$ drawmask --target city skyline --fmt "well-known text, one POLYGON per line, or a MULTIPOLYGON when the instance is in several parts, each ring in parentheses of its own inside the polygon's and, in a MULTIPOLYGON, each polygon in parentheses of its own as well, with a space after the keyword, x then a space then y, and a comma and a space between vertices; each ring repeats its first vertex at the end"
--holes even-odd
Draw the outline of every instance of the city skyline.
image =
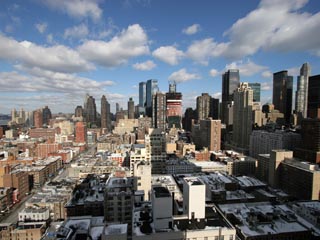
POLYGON ((308 62, 311 67, 311 77, 320 73, 320 46, 318 29, 320 28, 320 8, 316 1, 295 0, 289 1, 252 1, 248 2, 228 1, 221 3, 203 0, 202 5, 195 1, 186 1, 182 7, 180 2, 160 1, 97 1, 13 1, 3 0, 0 9, 0 113, 9 114, 12 108, 34 110, 48 105, 53 113, 62 112, 74 112, 75 106, 83 105, 86 92, 97 100, 97 109, 100 109, 99 100, 104 94, 111 106, 111 112, 115 112, 116 101, 126 110, 127 102, 131 96, 137 106, 139 102, 139 83, 152 79, 158 79, 159 90, 168 93, 170 80, 177 81, 177 91, 183 94, 183 108, 196 107, 196 97, 208 92, 212 97, 221 98, 222 73, 230 69, 239 69, 241 82, 261 82, 261 103, 272 102, 272 81, 273 73, 288 69, 288 75, 293 76, 293 94, 297 89, 297 77, 303 63, 308 62))

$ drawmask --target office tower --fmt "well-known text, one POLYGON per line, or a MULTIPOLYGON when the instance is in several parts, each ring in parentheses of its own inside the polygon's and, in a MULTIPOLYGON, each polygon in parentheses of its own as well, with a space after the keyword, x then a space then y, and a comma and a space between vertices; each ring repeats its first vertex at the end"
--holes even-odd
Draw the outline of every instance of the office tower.
POLYGON ((174 125, 177 129, 182 127, 182 95, 180 92, 176 92, 176 84, 174 81, 169 83, 169 91, 166 95, 166 103, 167 113, 166 111, 167 118, 168 128, 172 128, 174 125))
POLYGON ((139 107, 140 107, 144 108, 146 105, 146 82, 140 82, 139 85, 139 107))
POLYGON ((308 100, 308 117, 313 118, 320 118, 320 75, 317 75, 313 76, 309 77, 308 100))
POLYGON ((119 103, 116 103, 116 112, 117 114, 120 110, 120 106, 119 103))
POLYGON ((152 79, 151 79, 146 82, 146 114, 148 117, 152 117, 152 98, 153 94, 154 94, 159 91, 158 84, 158 80, 152 79))
POLYGON ((165 131, 166 127, 166 96, 164 93, 158 92, 157 93, 153 95, 152 108, 152 124, 153 128, 159 128, 163 130, 161 131, 165 131))
POLYGON ((237 69, 230 69, 222 75, 222 102, 221 117, 222 123, 226 124, 227 125, 232 125, 233 123, 233 116, 231 116, 230 111, 231 113, 230 108, 233 108, 233 95, 234 91, 238 88, 240 80, 239 70, 237 69))
POLYGON ((17 112, 15 108, 14 107, 11 111, 11 121, 14 122, 15 122, 15 120, 17 117, 17 112))
POLYGON ((293 78, 292 76, 288 76, 288 71, 279 71, 281 72, 274 73, 273 76, 273 102, 275 109, 280 111, 280 112, 284 114, 285 120, 287 124, 290 122, 290 117, 292 110, 292 105, 293 83, 293 78))
POLYGON ((128 119, 134 119, 135 108, 133 99, 131 97, 128 102, 128 119))
POLYGON ((197 119, 200 120, 208 118, 210 114, 210 112, 211 96, 207 93, 202 93, 202 95, 197 97, 196 101, 197 119))
POLYGON ((85 122, 77 122, 75 128, 75 139, 76 137, 75 141, 78 143, 86 143, 87 139, 87 129, 85 124, 83 123, 85 122))
POLYGON ((310 65, 308 63, 304 63, 300 69, 300 76, 298 76, 297 81, 297 87, 295 103, 295 108, 296 112, 301 114, 303 118, 307 118, 308 97, 308 92, 309 78, 311 71, 310 65))
POLYGON ((96 124, 97 118, 96 110, 96 106, 95 99, 91 96, 90 95, 87 99, 86 108, 86 122, 90 125, 96 124))
POLYGON ((43 117, 42 112, 39 108, 38 110, 34 111, 33 117, 34 121, 34 126, 37 128, 42 128, 43 124, 43 117))
POLYGON ((51 110, 47 107, 49 106, 44 106, 46 107, 42 109, 43 119, 43 124, 49 125, 50 120, 52 117, 51 110))
POLYGON ((253 90, 253 102, 260 102, 261 88, 261 84, 259 83, 249 83, 249 87, 253 90))
POLYGON ((219 99, 211 98, 210 108, 210 112, 209 117, 213 117, 211 118, 215 120, 219 119, 219 99))
POLYGON ((82 106, 77 106, 75 109, 75 117, 83 117, 84 114, 82 106))
POLYGON ((183 120, 183 126, 184 130, 189 131, 190 133, 192 126, 192 120, 197 118, 197 114, 196 110, 194 110, 191 108, 187 108, 185 111, 184 117, 183 120))
POLYGON ((294 152, 294 156, 299 158, 305 161, 308 161, 314 163, 320 163, 320 120, 319 118, 317 119, 303 119, 301 122, 301 132, 302 140, 300 146, 295 149, 294 152))
POLYGON ((104 94, 101 99, 101 128, 108 128, 108 119, 107 121, 108 115, 108 107, 107 105, 108 103, 106 98, 104 94))
POLYGON ((206 147, 210 151, 220 151, 221 149, 221 121, 219 120, 213 120, 211 118, 207 119, 204 119, 200 120, 200 137, 201 141, 200 146, 201 148, 206 147))
POLYGON ((233 125, 233 141, 235 144, 237 146, 244 149, 249 149, 249 141, 250 135, 252 131, 252 117, 253 95, 253 90, 249 87, 248 83, 241 83, 239 88, 234 92, 234 111, 233 116, 234 114, 233 125))

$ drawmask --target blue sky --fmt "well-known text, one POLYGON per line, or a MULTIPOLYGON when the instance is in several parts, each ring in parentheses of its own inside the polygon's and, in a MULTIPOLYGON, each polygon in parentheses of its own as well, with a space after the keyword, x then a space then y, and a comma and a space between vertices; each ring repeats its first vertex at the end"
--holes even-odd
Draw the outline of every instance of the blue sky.
POLYGON ((272 94, 272 73, 282 70, 288 70, 295 80, 301 66, 305 62, 309 62, 312 68, 312 75, 320 74, 320 2, 316 0, 273 0, 251 1, 173 0, 24 0, 19 1, 7 0, 0 0, 0 113, 9 113, 12 108, 31 110, 48 105, 53 112, 73 112, 77 105, 82 105, 86 92, 94 96, 100 113, 100 97, 105 94, 114 112, 116 101, 126 110, 128 98, 133 97, 138 104, 138 83, 152 78, 158 79, 160 91, 168 91, 168 80, 176 80, 178 91, 183 92, 183 108, 194 107, 196 97, 205 91, 215 97, 221 97, 221 74, 229 68, 240 68, 240 81, 257 82, 262 83, 262 103, 270 102, 272 94))

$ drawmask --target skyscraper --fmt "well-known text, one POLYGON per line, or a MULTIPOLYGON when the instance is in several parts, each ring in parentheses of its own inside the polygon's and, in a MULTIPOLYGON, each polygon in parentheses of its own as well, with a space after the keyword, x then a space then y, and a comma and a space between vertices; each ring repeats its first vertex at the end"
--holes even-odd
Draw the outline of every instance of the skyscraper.
POLYGON ((119 103, 116 103, 116 113, 120 111, 120 107, 119 103))
POLYGON ((316 76, 309 77, 308 99, 308 117, 313 118, 320 118, 320 75, 316 75, 316 76))
POLYGON ((207 93, 202 93, 202 95, 197 97, 196 103, 197 111, 197 116, 198 120, 200 120, 208 118, 210 114, 210 112, 211 96, 207 93))
POLYGON ((153 99, 152 104, 153 102, 152 109, 152 124, 153 128, 159 128, 163 130, 161 131, 165 131, 166 127, 166 96, 164 93, 158 92, 157 93, 153 95, 153 99))
POLYGON ((260 102, 261 88, 261 84, 259 83, 249 83, 249 87, 253 90, 253 102, 260 102))
POLYGON ((146 115, 150 117, 152 117, 152 95, 159 91, 158 84, 158 80, 152 79, 151 79, 146 82, 146 115))
POLYGON ((274 73, 273 76, 273 103, 275 107, 275 109, 280 111, 280 112, 284 114, 285 119, 286 123, 290 123, 290 117, 292 110, 292 105, 293 83, 293 78, 292 76, 288 76, 288 71, 279 71, 281 72, 274 73))
POLYGON ((38 110, 34 111, 33 117, 34 121, 34 126, 37 128, 42 128, 43 124, 43 117, 42 112, 39 108, 38 110))
POLYGON ((176 86, 175 82, 171 82, 169 85, 169 91, 166 95, 166 112, 167 118, 168 128, 172 128, 174 125, 177 129, 182 127, 182 95, 180 92, 176 92, 176 86))
POLYGON ((95 99, 91 96, 88 97, 86 104, 86 121, 89 125, 96 124, 97 117, 96 112, 96 108, 95 99))
POLYGON ((222 119, 221 119, 223 124, 224 123, 228 125, 232 125, 233 120, 231 117, 232 114, 229 114, 229 108, 232 108, 233 104, 233 95, 234 91, 238 88, 240 80, 239 70, 237 69, 230 69, 222 75, 222 107, 221 111, 222 111, 221 115, 222 119))
POLYGON ((234 101, 233 118, 234 116, 233 123, 233 141, 235 145, 241 148, 245 149, 249 149, 249 143, 250 135, 252 131, 252 117, 253 95, 253 90, 250 88, 248 83, 240 83, 239 87, 234 93, 234 101))
POLYGON ((87 129, 85 124, 83 123, 85 122, 77 122, 75 128, 75 135, 76 139, 75 142, 80 143, 86 143, 87 139, 87 129))
POLYGON ((212 119, 216 120, 219 119, 219 99, 211 98, 210 108, 210 112, 209 116, 213 118, 212 119))
POLYGON ((131 97, 128 102, 128 119, 134 119, 135 108, 133 99, 131 97))
POLYGON ((140 82, 139 85, 139 107, 145 107, 146 105, 146 82, 140 82))
POLYGON ((43 124, 49 125, 49 122, 52 117, 51 110, 47 107, 49 106, 44 106, 46 107, 42 109, 43 120, 43 124))
POLYGON ((75 117, 83 117, 84 114, 82 106, 77 106, 75 109, 75 117))
POLYGON ((101 128, 105 128, 109 130, 110 126, 110 105, 107 100, 104 94, 101 99, 101 128))
POLYGON ((304 63, 300 69, 300 76, 298 76, 297 81, 297 87, 295 103, 295 109, 297 113, 301 113, 302 117, 305 118, 307 117, 308 99, 308 92, 309 78, 311 70, 310 66, 308 63, 304 63))

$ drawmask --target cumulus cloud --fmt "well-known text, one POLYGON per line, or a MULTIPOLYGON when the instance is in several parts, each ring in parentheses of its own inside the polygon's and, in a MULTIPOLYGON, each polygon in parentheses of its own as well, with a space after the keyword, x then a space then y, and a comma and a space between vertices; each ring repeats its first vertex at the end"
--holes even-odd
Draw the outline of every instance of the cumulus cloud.
POLYGON ((141 63, 137 63, 133 64, 133 68, 139 70, 143 71, 147 71, 151 70, 156 67, 156 65, 153 61, 149 60, 141 63))
POLYGON ((44 47, 33 43, 28 41, 19 42, 14 39, 8 37, 0 34, 0 59, 11 60, 30 67, 37 67, 45 69, 52 71, 63 72, 81 72, 91 70, 94 68, 93 66, 80 56, 78 52, 65 46, 61 45, 57 45, 50 47, 44 47))
POLYGON ((106 67, 114 67, 119 65, 124 64, 131 58, 147 54, 149 53, 148 40, 147 35, 143 29, 139 24, 133 24, 135 25, 130 25, 127 29, 123 30, 120 34, 114 37, 108 42, 104 41, 100 41, 90 40, 83 43, 78 49, 81 55, 85 58, 106 67))
POLYGON ((40 32, 38 33, 44 33, 46 30, 48 25, 46 24, 48 23, 42 22, 44 23, 39 23, 35 24, 35 28, 40 32))
POLYGON ((188 35, 192 35, 196 33, 200 30, 200 25, 198 24, 194 24, 190 26, 183 29, 182 31, 183 33, 188 35))
POLYGON ((270 78, 274 75, 273 74, 271 71, 267 70, 268 71, 263 71, 261 75, 262 75, 262 77, 266 78, 270 78))
POLYGON ((221 100, 222 96, 222 93, 221 92, 217 92, 212 95, 214 97, 212 98, 219 99, 221 100))
POLYGON ((95 91, 100 91, 107 86, 111 86, 115 83, 111 81, 103 81, 99 82, 88 78, 80 77, 74 74, 70 74, 53 72, 48 70, 43 70, 39 68, 27 68, 20 65, 15 67, 21 71, 27 71, 21 74, 21 73, 16 71, 8 72, 0 72, 0 88, 2 92, 45 92, 62 93, 66 93, 83 94, 88 91, 97 92, 95 91))
POLYGON ((176 47, 172 46, 162 46, 153 51, 152 55, 156 58, 168 64, 173 65, 177 65, 179 62, 185 55, 183 52, 183 51, 177 49, 176 47))
POLYGON ((179 70, 175 72, 174 72, 170 75, 168 79, 171 81, 174 81, 178 83, 180 82, 184 82, 197 79, 199 79, 202 77, 198 74, 194 73, 188 73, 186 69, 184 68, 183 68, 179 70))
POLYGON ((215 77, 219 75, 221 73, 219 71, 215 69, 211 69, 209 72, 209 75, 213 77, 215 77))
POLYGON ((82 24, 65 29, 64 34, 64 38, 82 38, 86 37, 89 33, 89 32, 88 28, 86 24, 82 23, 82 24))
POLYGON ((95 21, 99 20, 101 17, 103 12, 99 5, 100 0, 85 0, 87 1, 79 0, 67 0, 69 1, 61 0, 44 0, 40 2, 43 3, 53 10, 57 10, 67 14, 71 17, 78 18, 83 18, 88 17, 94 20, 95 21))
POLYGON ((261 90, 266 91, 267 91, 271 90, 273 86, 272 82, 265 82, 261 83, 261 90))
POLYGON ((208 65, 208 63, 211 57, 216 57, 220 56, 227 46, 225 43, 219 43, 215 42, 213 38, 208 38, 202 40, 194 41, 188 48, 186 54, 188 57, 199 63, 204 65, 208 65))
POLYGON ((239 61, 233 62, 229 64, 227 64, 225 68, 226 70, 231 69, 239 69, 240 75, 247 76, 251 76, 256 74, 264 70, 268 69, 268 67, 259 65, 249 60, 247 62, 239 61))
POLYGON ((286 71, 288 71, 288 75, 295 76, 301 75, 300 74, 300 68, 298 67, 294 67, 290 68, 286 71))

